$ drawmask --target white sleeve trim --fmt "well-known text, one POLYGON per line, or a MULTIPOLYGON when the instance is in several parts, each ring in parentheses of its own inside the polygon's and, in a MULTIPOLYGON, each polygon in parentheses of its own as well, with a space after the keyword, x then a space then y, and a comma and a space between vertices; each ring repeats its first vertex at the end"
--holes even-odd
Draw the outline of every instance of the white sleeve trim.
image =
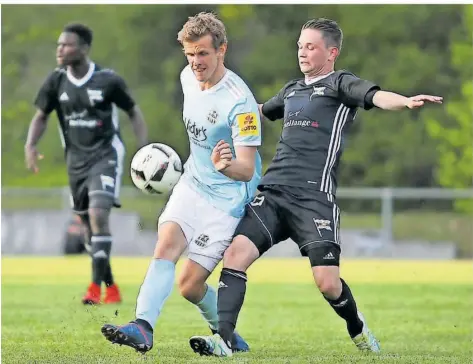
POLYGON ((261 146, 261 141, 252 141, 244 142, 246 141, 243 141, 239 142, 234 142, 234 146, 261 146))

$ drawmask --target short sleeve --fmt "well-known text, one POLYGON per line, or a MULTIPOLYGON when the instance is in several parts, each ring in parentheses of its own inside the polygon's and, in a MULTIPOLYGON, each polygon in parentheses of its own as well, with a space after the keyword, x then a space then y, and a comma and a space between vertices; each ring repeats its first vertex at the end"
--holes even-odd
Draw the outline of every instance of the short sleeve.
POLYGON ((36 96, 34 103, 35 106, 46 114, 50 114, 56 108, 58 104, 57 87, 58 82, 57 81, 59 74, 56 70, 48 76, 40 88, 36 96))
POLYGON ((115 79, 113 83, 111 94, 111 101, 117 105, 121 109, 127 112, 131 110, 135 106, 135 102, 125 82, 121 76, 115 75, 115 79))
POLYGON ((380 90, 380 87, 373 82, 361 79, 352 74, 346 72, 340 74, 337 80, 338 85, 338 90, 339 96, 343 103, 350 107, 359 107, 368 110, 374 106, 366 101, 366 97, 367 93, 371 91, 380 90))
POLYGON ((229 116, 229 122, 232 129, 232 137, 234 146, 261 146, 261 122, 257 104, 253 97, 247 97, 247 98, 238 103, 233 109, 229 116))

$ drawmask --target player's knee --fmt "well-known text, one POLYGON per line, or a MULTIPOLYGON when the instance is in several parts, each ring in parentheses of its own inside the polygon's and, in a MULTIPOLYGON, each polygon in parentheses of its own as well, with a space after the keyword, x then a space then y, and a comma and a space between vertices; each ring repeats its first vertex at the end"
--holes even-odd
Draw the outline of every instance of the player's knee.
POLYGON ((158 239, 155 247, 154 254, 155 259, 164 259, 176 262, 187 247, 187 242, 184 234, 180 227, 177 223, 173 222, 166 222, 159 226, 158 235, 158 239))
POLYGON ((320 292, 325 296, 331 298, 336 298, 340 295, 341 291, 341 282, 338 267, 319 266, 317 267, 312 267, 313 271, 315 282, 320 292))
POLYGON ((316 283, 321 293, 326 296, 332 296, 334 292, 338 291, 338 285, 334 280, 329 278, 330 279, 324 278, 326 279, 320 279, 316 281, 316 283))
POLYGON ((244 271, 259 257, 259 252, 255 245, 251 241, 248 237, 241 235, 237 235, 233 240, 229 247, 225 252, 224 257, 224 267, 228 268, 233 269, 244 271))
POLYGON ((89 214, 90 224, 93 234, 110 234, 109 227, 109 221, 110 209, 98 208, 89 208, 89 214))

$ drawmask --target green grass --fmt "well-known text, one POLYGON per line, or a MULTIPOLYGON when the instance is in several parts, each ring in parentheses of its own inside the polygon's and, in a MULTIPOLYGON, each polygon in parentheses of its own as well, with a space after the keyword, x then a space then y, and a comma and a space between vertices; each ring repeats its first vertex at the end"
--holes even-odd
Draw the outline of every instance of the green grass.
MULTIPOLYGON (((381 342, 383 354, 379 356, 365 356, 359 353, 349 339, 343 323, 322 298, 311 281, 311 273, 307 261, 298 259, 278 260, 263 259, 250 268, 247 295, 238 326, 240 332, 250 343, 252 352, 235 356, 230 361, 240 363, 472 363, 472 325, 473 315, 471 298, 472 268, 471 261, 441 262, 351 261, 342 264, 342 271, 371 327, 381 342)), ((2 363, 216 363, 222 360, 196 356, 187 344, 191 335, 208 333, 206 326, 195 308, 178 295, 178 289, 174 290, 164 309, 155 331, 155 346, 151 352, 143 356, 126 347, 113 346, 101 336, 100 327, 104 322, 124 323, 133 317, 136 295, 150 259, 136 258, 115 258, 114 263, 117 280, 124 295, 124 304, 95 307, 83 307, 78 303, 89 278, 90 263, 87 257, 60 258, 2 258, 2 363)), ((209 281, 215 285, 220 267, 209 281)))

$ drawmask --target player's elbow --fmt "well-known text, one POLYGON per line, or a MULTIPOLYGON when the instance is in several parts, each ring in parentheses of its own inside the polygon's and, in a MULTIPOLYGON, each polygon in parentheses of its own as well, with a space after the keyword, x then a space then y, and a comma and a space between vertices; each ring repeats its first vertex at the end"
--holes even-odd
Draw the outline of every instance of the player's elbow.
POLYGON ((138 105, 135 105, 130 109, 125 112, 129 115, 128 116, 132 122, 136 121, 138 119, 139 121, 139 117, 141 113, 140 109, 138 105))

